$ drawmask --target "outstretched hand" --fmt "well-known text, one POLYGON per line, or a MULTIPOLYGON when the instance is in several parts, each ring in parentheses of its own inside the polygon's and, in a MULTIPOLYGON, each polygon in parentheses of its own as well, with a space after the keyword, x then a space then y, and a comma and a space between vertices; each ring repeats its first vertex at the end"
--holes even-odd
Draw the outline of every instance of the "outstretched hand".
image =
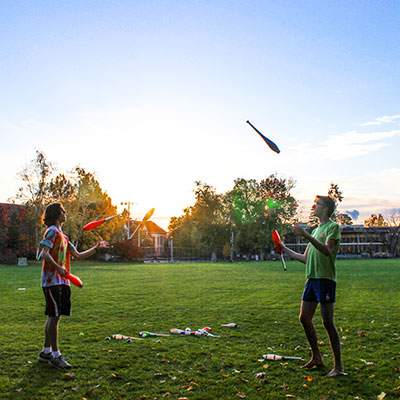
POLYGON ((105 241, 100 241, 96 244, 96 248, 98 249, 107 248, 109 247, 109 243, 105 241))
POLYGON ((298 225, 294 225, 293 231, 295 235, 300 236, 305 236, 306 232, 302 227, 298 225))

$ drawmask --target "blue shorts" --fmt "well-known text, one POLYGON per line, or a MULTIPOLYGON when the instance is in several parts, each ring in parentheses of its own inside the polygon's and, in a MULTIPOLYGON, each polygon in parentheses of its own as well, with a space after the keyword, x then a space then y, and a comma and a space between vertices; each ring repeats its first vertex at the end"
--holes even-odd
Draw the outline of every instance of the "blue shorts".
POLYGON ((307 280, 304 290, 302 300, 308 302, 327 303, 331 303, 335 302, 336 298, 336 282, 332 280, 328 279, 317 279, 311 278, 307 280))

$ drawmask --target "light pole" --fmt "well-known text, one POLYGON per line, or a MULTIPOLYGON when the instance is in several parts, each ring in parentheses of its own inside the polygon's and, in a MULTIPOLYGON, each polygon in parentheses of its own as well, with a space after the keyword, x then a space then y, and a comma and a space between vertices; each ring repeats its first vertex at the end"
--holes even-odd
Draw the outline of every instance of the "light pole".
POLYGON ((133 203, 135 202, 121 202, 121 205, 127 206, 128 208, 128 213, 127 230, 127 237, 129 240, 130 236, 130 206, 135 204, 133 203))

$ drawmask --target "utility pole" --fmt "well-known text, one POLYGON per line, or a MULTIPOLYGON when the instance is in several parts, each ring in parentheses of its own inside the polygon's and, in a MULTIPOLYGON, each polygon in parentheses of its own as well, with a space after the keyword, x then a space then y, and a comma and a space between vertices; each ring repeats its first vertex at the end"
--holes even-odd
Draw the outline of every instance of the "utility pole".
POLYGON ((133 203, 135 202, 121 202, 121 205, 126 206, 127 206, 128 210, 128 214, 127 229, 127 237, 129 240, 130 234, 130 206, 135 204, 133 203))

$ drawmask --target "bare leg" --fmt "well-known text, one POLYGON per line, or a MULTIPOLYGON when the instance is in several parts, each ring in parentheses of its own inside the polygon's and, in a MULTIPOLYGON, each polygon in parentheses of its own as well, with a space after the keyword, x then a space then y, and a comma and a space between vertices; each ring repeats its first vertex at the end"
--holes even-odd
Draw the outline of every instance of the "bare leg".
POLYGON ((52 347, 53 352, 58 350, 58 333, 59 317, 55 317, 49 316, 45 326, 45 339, 44 346, 47 347, 52 347))
POLYGON ((334 303, 321 303, 320 306, 323 323, 328 333, 332 350, 334 357, 334 367, 327 375, 328 377, 332 377, 341 375, 345 375, 341 360, 340 338, 334 322, 334 303))
POLYGON ((323 367, 323 363, 320 352, 318 346, 316 330, 312 321, 316 309, 318 304, 317 302, 310 302, 302 301, 301 305, 301 309, 299 319, 302 325, 309 343, 311 347, 312 353, 312 359, 301 368, 323 367))

